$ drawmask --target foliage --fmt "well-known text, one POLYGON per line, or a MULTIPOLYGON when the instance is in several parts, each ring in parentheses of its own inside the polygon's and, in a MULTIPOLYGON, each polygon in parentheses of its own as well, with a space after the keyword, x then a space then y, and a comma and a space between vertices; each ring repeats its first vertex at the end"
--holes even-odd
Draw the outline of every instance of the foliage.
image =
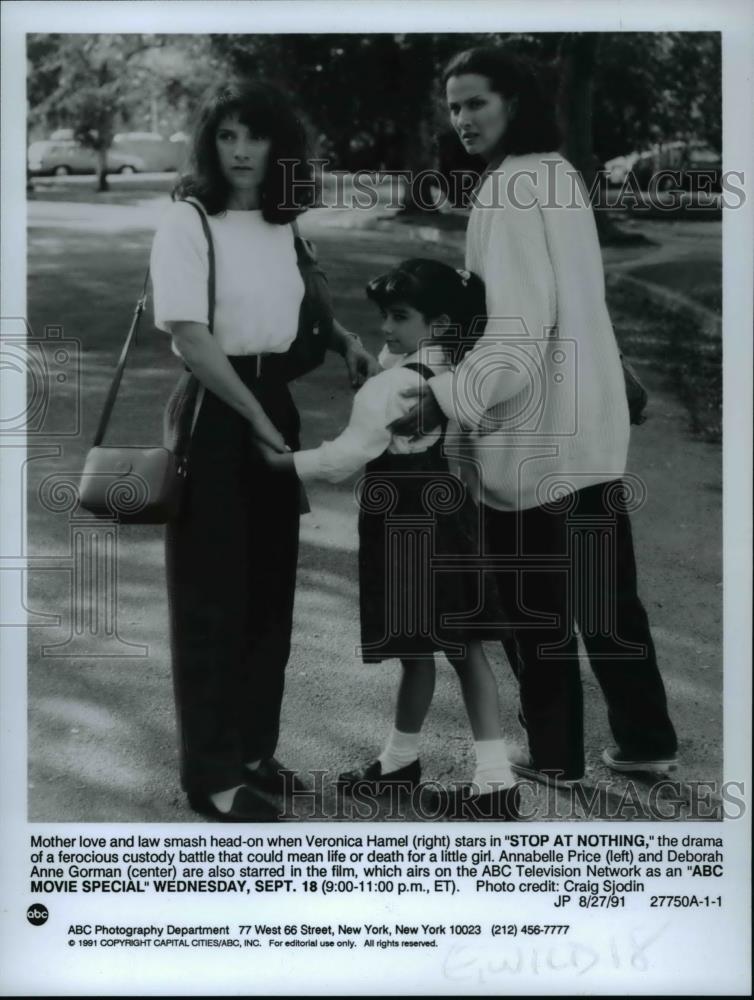
POLYGON ((581 132, 581 151, 592 144, 599 160, 641 149, 660 139, 695 138, 720 148, 721 136, 720 34, 710 33, 609 33, 597 35, 552 34, 359 34, 95 35, 31 35, 28 42, 30 119, 49 126, 69 125, 92 149, 106 150, 119 127, 155 128, 166 133, 185 126, 202 90, 225 74, 241 73, 276 81, 295 96, 312 128, 317 152, 342 169, 420 169, 437 165, 447 123, 439 83, 444 64, 457 50, 477 44, 507 44, 534 57, 551 70, 554 88, 559 84, 568 133, 581 132))
POLYGON ((697 139, 721 150, 722 137, 721 68, 721 34, 700 32, 656 33, 615 33, 602 35, 599 59, 595 68, 593 133, 596 152, 602 160, 645 148, 654 142, 678 138, 697 139))

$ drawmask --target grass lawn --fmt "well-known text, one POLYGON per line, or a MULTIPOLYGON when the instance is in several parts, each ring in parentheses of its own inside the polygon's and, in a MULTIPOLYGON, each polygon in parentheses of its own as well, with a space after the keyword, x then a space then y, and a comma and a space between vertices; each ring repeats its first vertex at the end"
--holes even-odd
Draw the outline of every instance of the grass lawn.
POLYGON ((704 257, 670 261, 631 268, 631 274, 638 278, 664 286, 687 296, 704 306, 718 313, 722 313, 722 261, 712 261, 708 256, 704 257))
MULTIPOLYGON (((642 368, 660 374, 667 385, 675 390, 688 410, 693 431, 706 441, 716 443, 722 440, 722 344, 720 338, 707 335, 691 321, 658 304, 639 288, 608 278, 607 287, 608 304, 619 344, 628 358, 639 365, 639 375, 642 368)), ((638 269, 630 272, 635 276, 638 269)))

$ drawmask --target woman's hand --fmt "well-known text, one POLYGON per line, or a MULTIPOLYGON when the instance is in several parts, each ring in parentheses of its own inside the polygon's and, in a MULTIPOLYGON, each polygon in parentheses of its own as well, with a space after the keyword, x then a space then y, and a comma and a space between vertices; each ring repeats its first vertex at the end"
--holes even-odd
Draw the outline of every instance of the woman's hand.
POLYGON ((250 420, 252 432, 255 439, 255 443, 261 447, 265 447, 272 452, 278 454, 290 453, 290 449, 285 442, 284 438, 261 409, 250 420))
POLYGON ((437 428, 443 421, 444 415, 428 385, 425 384, 405 389, 400 393, 403 398, 409 400, 415 400, 415 405, 403 416, 393 421, 388 425, 388 429, 397 436, 405 436, 415 440, 437 428))
POLYGON ((344 355, 344 359, 352 386, 358 388, 371 377, 379 373, 381 369, 377 361, 361 344, 355 336, 349 336, 348 342, 344 355))
POLYGON ((275 471, 280 472, 295 472, 295 465, 293 460, 293 456, 289 449, 286 453, 280 453, 274 450, 260 441, 256 445, 266 464, 275 471))
POLYGON ((332 317, 329 347, 343 357, 347 367, 351 383, 354 388, 358 388, 369 378, 379 373, 381 369, 375 358, 363 348, 359 337, 345 328, 336 318, 332 317))

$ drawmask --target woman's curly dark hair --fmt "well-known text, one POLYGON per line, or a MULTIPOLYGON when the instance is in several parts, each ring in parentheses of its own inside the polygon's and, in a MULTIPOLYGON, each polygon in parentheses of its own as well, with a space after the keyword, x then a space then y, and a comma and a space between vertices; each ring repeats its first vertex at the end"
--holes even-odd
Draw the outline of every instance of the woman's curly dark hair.
POLYGON ((265 176, 260 189, 261 210, 265 221, 278 224, 290 223, 314 201, 314 181, 309 160, 305 127, 289 98, 274 86, 256 81, 240 80, 218 86, 207 94, 200 108, 192 136, 190 171, 180 179, 171 196, 176 199, 192 196, 199 200, 210 215, 221 214, 226 208, 231 188, 221 172, 216 146, 216 133, 221 122, 229 116, 235 117, 255 135, 271 139, 271 144, 265 176))
POLYGON ((485 285, 479 276, 471 272, 456 269, 442 262, 432 259, 414 258, 402 262, 395 268, 371 280, 366 287, 366 296, 384 312, 390 305, 405 304, 420 312, 426 323, 446 313, 451 322, 448 328, 433 334, 433 342, 442 346, 449 360, 456 364, 471 349, 484 330, 486 323, 485 285))
POLYGON ((472 48, 456 54, 447 65, 443 74, 444 85, 450 78, 466 74, 482 75, 488 79, 490 89, 507 99, 515 98, 517 102, 513 117, 502 139, 499 152, 505 155, 519 155, 555 151, 561 146, 561 136, 552 89, 548 84, 544 69, 526 57, 501 46, 472 48))

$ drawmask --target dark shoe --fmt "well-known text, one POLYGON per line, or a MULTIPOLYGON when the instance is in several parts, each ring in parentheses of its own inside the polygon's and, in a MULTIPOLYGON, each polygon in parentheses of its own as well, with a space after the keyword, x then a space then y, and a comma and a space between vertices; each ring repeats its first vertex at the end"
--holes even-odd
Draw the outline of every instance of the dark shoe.
POLYGON ((579 783, 584 775, 570 776, 561 771, 551 770, 540 770, 534 766, 528 753, 520 750, 513 750, 509 755, 511 771, 518 776, 541 784, 567 788, 579 783))
POLYGON ((437 793, 435 804, 441 818, 474 821, 515 821, 519 819, 519 808, 520 794, 516 785, 508 786, 486 793, 477 793, 474 785, 463 785, 454 788, 444 789, 437 793))
POLYGON ((665 756, 651 757, 642 757, 627 754, 617 748, 611 748, 603 750, 602 759, 607 766, 616 772, 625 773, 648 772, 656 774, 666 774, 676 769, 678 765, 677 755, 673 754, 665 756))
POLYGON ((200 795, 190 792, 188 794, 189 803, 194 811, 220 822, 276 822, 279 818, 279 810, 269 802, 262 798, 251 788, 244 785, 237 790, 232 803, 231 808, 228 812, 221 811, 214 803, 208 795, 200 795))
POLYGON ((369 791, 376 795, 381 794, 385 791, 396 787, 410 791, 419 785, 421 777, 421 762, 417 759, 405 767, 383 774, 381 762, 376 760, 364 767, 341 773, 336 780, 340 791, 349 792, 356 788, 369 791))
POLYGON ((285 795, 294 792, 310 791, 294 770, 285 768, 276 758, 272 757, 262 761, 256 769, 252 770, 246 769, 246 783, 252 787, 273 794, 285 795))

